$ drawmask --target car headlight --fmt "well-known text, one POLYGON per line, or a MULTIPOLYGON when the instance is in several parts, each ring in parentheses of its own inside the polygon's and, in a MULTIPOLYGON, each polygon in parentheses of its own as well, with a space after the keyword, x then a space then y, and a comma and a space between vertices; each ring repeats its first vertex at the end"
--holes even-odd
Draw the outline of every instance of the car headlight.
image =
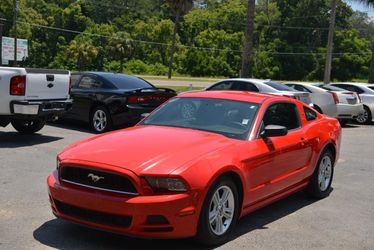
POLYGON ((187 190, 186 186, 182 180, 178 178, 160 177, 153 177, 147 176, 149 177, 145 177, 145 178, 153 190, 157 192, 163 192, 167 191, 176 192, 182 192, 187 191, 187 190))

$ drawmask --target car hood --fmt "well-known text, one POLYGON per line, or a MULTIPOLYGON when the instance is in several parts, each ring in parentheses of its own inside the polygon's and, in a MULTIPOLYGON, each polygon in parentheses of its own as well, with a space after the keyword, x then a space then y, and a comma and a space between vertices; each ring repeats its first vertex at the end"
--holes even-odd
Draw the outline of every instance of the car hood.
POLYGON ((132 128, 116 131, 83 140, 76 143, 65 149, 58 157, 63 161, 75 161, 95 163, 100 163, 110 166, 119 167, 133 172, 138 175, 149 174, 168 174, 187 163, 195 160, 208 153, 210 153, 227 146, 232 145, 234 140, 219 134, 189 129, 159 126, 137 126, 132 128))

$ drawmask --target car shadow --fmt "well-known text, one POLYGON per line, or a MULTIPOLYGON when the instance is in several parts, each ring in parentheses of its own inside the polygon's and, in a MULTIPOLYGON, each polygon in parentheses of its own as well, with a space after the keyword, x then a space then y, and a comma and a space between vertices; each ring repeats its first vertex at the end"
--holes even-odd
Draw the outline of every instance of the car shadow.
POLYGON ((48 135, 36 134, 30 134, 32 135, 25 134, 21 134, 17 132, 0 132, 0 148, 17 148, 30 146, 47 143, 63 139, 63 137, 47 136, 48 135))
MULTIPOLYGON (((214 249, 212 248, 205 248, 195 243, 193 239, 145 239, 133 238, 122 235, 101 231, 78 225, 59 219, 53 219, 43 224, 33 232, 34 239, 47 246, 59 249, 73 249, 82 248, 95 250, 96 249, 214 249)), ((229 241, 256 230, 261 230, 268 229, 267 225, 317 201, 315 200, 306 198, 303 192, 299 192, 283 200, 277 202, 243 217, 239 222, 229 241)))
POLYGON ((83 122, 76 121, 63 119, 61 120, 60 120, 52 122, 48 122, 48 125, 54 127, 72 130, 75 131, 87 133, 92 133, 93 135, 93 131, 90 130, 89 125, 83 122))

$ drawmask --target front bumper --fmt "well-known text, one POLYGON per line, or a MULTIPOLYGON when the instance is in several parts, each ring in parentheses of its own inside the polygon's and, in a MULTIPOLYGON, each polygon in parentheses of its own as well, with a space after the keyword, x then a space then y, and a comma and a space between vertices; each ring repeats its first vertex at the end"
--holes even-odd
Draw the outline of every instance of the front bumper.
POLYGON ((345 104, 339 103, 341 104, 337 104, 338 117, 336 118, 341 119, 354 119, 358 116, 364 112, 363 104, 345 104))
POLYGON ((10 104, 10 108, 11 112, 14 116, 18 116, 23 117, 21 116, 32 117, 40 117, 57 116, 61 115, 70 109, 72 106, 73 101, 70 99, 66 100, 60 100, 46 101, 12 101, 10 104))
POLYGON ((192 195, 187 193, 166 195, 138 196, 115 194, 77 186, 59 181, 58 172, 54 171, 50 175, 47 180, 49 191, 49 197, 52 209, 55 216, 92 227, 135 236, 149 237, 176 238, 190 237, 195 235, 198 221, 198 213, 196 213, 192 195), (61 204, 73 207, 77 211, 77 216, 70 214, 66 214, 65 209, 62 209, 61 204), (165 218, 167 223, 155 223, 149 220, 151 216, 161 216, 165 218), (112 221, 123 220, 123 218, 130 219, 129 225, 125 226, 120 226, 112 221), (107 216, 110 216, 110 220, 103 222, 107 216), (78 211, 86 211, 86 216, 82 216, 82 212, 78 211), (100 216, 100 218, 92 218, 92 216, 100 216), (92 215, 89 219, 87 214, 92 215))

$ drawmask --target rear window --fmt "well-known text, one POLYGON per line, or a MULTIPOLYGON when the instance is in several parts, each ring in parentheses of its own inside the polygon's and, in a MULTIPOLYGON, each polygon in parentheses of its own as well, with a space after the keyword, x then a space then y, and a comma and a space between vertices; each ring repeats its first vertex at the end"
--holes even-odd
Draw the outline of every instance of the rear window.
POLYGON ((153 85, 142 79, 132 76, 130 76, 122 74, 109 74, 107 75, 103 75, 103 77, 110 81, 113 84, 118 88, 121 89, 132 89, 151 88, 155 88, 153 85))
POLYGON ((341 88, 329 85, 319 85, 317 86, 326 90, 332 91, 343 92, 341 91, 346 91, 346 90, 341 88))
POLYGON ((283 84, 272 82, 268 81, 270 82, 263 82, 267 85, 271 87, 280 91, 294 91, 296 90, 292 88, 283 84))
POLYGON ((374 86, 369 86, 371 87, 367 87, 374 91, 374 86))
POLYGON ((312 110, 304 106, 304 110, 307 121, 315 120, 317 117, 316 111, 315 113, 313 110, 312 110))

